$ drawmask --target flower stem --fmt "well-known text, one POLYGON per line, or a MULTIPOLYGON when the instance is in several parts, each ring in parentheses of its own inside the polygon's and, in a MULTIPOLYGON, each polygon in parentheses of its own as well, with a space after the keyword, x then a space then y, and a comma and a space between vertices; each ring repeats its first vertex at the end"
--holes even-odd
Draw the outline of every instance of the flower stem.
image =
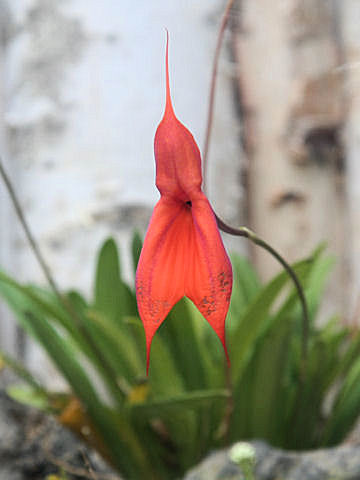
POLYGON ((41 268, 46 279, 57 297, 60 297, 61 295, 56 283, 51 274, 50 269, 47 264, 33 235, 28 225, 16 194, 12 184, 9 177, 6 172, 4 167, 2 163, 2 159, 0 157, 0 174, 2 178, 12 202, 17 215, 23 229, 25 233, 26 237, 37 260, 41 268))
POLYGON ((219 30, 215 51, 212 70, 211 80, 211 84, 209 96, 209 102, 205 137, 205 141, 203 151, 202 160, 203 158, 203 175, 204 179, 203 184, 206 185, 207 162, 210 140, 213 117, 215 95, 217 75, 218 63, 219 57, 224 35, 229 18, 232 7, 234 3, 234 0, 228 0, 225 10, 223 14, 221 24, 219 30))
POLYGON ((303 288, 294 270, 276 250, 252 231, 246 227, 233 228, 224 222, 215 214, 216 219, 219 229, 226 233, 237 236, 241 236, 247 238, 257 245, 268 251, 274 258, 276 258, 290 276, 296 288, 300 301, 303 313, 302 345, 302 363, 300 371, 300 379, 302 384, 305 382, 307 365, 309 328, 309 315, 308 308, 303 288))
POLYGON ((17 215, 32 250, 38 262, 49 285, 60 303, 70 316, 88 344, 96 359, 99 367, 102 371, 109 387, 114 397, 120 405, 123 395, 119 386, 116 380, 116 373, 106 359, 91 336, 86 329, 82 318, 73 307, 68 298, 62 294, 56 282, 35 238, 27 222, 21 206, 11 181, 7 174, 2 162, 2 158, 0 156, 0 175, 4 183, 17 215))

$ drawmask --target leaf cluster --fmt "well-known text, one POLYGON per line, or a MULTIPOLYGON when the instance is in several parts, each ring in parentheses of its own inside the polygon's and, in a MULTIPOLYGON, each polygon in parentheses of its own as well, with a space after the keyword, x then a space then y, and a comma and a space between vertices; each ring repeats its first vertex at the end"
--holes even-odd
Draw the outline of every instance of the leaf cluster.
MULTIPOLYGON (((149 377, 145 377, 145 342, 142 324, 138 315, 134 289, 123 281, 117 244, 110 238, 101 247, 97 260, 93 298, 88 300, 75 290, 68 291, 61 301, 53 292, 35 285, 24 285, 0 271, 0 295, 9 304, 23 328, 41 344, 69 385, 69 392, 49 392, 21 365, 3 353, 0 360, 15 370, 26 386, 15 385, 8 390, 14 398, 56 415, 60 421, 97 449, 127 478, 167 479, 178 478, 212 449, 242 439, 261 438, 284 448, 306 449, 336 444, 348 433, 360 413, 360 331, 351 331, 334 318, 319 326, 314 322, 327 277, 333 262, 319 247, 310 258, 292 265, 305 290, 311 318, 305 378, 301 378, 302 352, 302 311, 286 272, 280 273, 264 286, 246 259, 233 254, 234 289, 227 321, 227 337, 232 368, 227 367, 219 340, 191 302, 184 298, 173 309, 155 337, 153 343, 149 377)), ((134 272, 141 251, 142 239, 134 233, 131 246, 134 272)))

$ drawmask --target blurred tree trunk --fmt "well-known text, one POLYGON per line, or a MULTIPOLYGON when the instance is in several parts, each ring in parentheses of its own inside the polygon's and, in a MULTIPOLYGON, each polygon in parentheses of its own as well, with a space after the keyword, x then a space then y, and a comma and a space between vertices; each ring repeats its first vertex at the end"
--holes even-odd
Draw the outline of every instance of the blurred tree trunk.
MULTIPOLYGON (((243 142, 248 161, 247 180, 249 223, 251 228, 274 246, 290 261, 309 254, 320 241, 328 241, 330 251, 336 254, 337 264, 328 295, 327 309, 344 311, 348 301, 349 279, 353 280, 354 272, 349 277, 349 259, 347 255, 349 239, 347 196, 345 189, 345 158, 342 132, 347 121, 347 103, 345 99, 343 62, 346 49, 341 37, 342 18, 338 9, 346 9, 346 3, 351 4, 358 16, 359 2, 342 2, 318 0, 276 0, 272 2, 265 0, 241 0, 239 9, 237 27, 233 41, 233 48, 238 68, 238 86, 243 122, 243 142)), ((263 278, 268 278, 278 266, 267 254, 254 247, 251 254, 263 278)), ((353 208, 359 216, 359 209, 353 199, 353 208)), ((353 182, 359 190, 358 177, 353 182)), ((349 32, 352 43, 355 37, 349 32)), ((352 212, 352 221, 356 220, 352 212)))
POLYGON ((360 2, 355 0, 344 0, 342 4, 342 35, 344 42, 344 63, 343 68, 345 79, 344 90, 346 94, 348 109, 344 132, 346 159, 346 186, 349 220, 346 239, 346 244, 348 251, 348 262, 351 281, 349 291, 351 304, 355 307, 353 318, 355 322, 360 323, 360 95, 359 91, 360 83, 360 2))

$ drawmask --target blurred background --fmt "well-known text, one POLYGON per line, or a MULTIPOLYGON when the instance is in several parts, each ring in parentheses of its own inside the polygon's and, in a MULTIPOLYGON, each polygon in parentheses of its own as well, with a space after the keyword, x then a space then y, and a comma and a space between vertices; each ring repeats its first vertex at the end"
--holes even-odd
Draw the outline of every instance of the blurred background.
MULTIPOLYGON (((164 72, 165 28, 170 32, 170 70, 173 101, 178 118, 193 132, 201 150, 204 144, 212 64, 221 17, 226 3, 222 0, 145 1, 113 0, 0 0, 0 151, 30 225, 61 288, 75 287, 86 293, 90 291, 96 251, 106 236, 113 235, 122 246, 123 263, 129 266, 128 243, 133 229, 145 230, 158 194, 154 182, 153 136, 164 109, 164 72)), ((207 192, 216 212, 231 225, 247 225, 292 261, 306 255, 322 240, 338 260, 323 308, 326 313, 339 311, 347 323, 359 317, 360 267, 360 53, 360 1, 351 0, 237 0, 234 5, 219 65, 213 128, 208 162, 207 192)), ((0 184, 0 267, 22 281, 46 283, 22 232, 4 188, 0 184)), ((53 379, 52 367, 37 347, 24 338, 4 305, 0 305, 0 348, 22 359, 45 380, 53 379)), ((279 269, 272 258, 240 239, 224 238, 228 248, 247 254, 265 280, 279 269)))

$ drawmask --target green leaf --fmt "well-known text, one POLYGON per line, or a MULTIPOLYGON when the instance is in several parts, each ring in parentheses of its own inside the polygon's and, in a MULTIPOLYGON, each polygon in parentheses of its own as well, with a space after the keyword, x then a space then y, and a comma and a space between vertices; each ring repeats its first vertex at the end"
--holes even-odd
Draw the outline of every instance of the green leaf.
MULTIPOLYGON (((242 373, 255 340, 264 327, 264 324, 270 312, 270 308, 274 303, 285 284, 290 280, 287 272, 284 271, 278 275, 274 279, 261 289, 254 299, 246 309, 239 321, 238 328, 233 332, 229 342, 230 346, 230 357, 232 365, 232 375, 234 384, 236 384, 242 373)), ((308 271, 312 263, 311 261, 303 261, 293 266, 294 270, 298 274, 300 278, 308 271)))
MULTIPOLYGON (((334 258, 330 256, 323 257, 322 255, 315 258, 306 280, 305 290, 307 303, 311 322, 314 320, 319 306, 321 302, 321 298, 324 292, 329 275, 334 265, 334 258)), ((302 317, 302 312, 299 304, 298 311, 298 316, 302 317)))
MULTIPOLYGON (((85 343, 73 320, 54 294, 42 288, 35 286, 23 286, 2 272, 0 270, 0 293, 12 309, 16 312, 27 310, 33 311, 50 317, 56 320, 57 323, 66 329, 81 347, 85 349, 85 343)), ((22 315, 18 320, 24 325, 22 315)), ((28 330, 29 325, 25 325, 28 330)))
POLYGON ((344 382, 342 387, 338 393, 331 416, 327 423, 324 435, 324 444, 328 446, 336 444, 344 439, 344 438, 360 415, 360 360, 358 360, 351 369, 344 382))
MULTIPOLYGON (((171 347, 161 336, 158 335, 154 337, 151 349, 151 353, 149 371, 149 380, 152 396, 156 398, 166 395, 175 395, 184 391, 185 389, 184 379, 182 378, 181 373, 178 369, 171 347)), ((144 335, 142 326, 138 325, 142 336, 144 335)))
POLYGON ((237 321, 247 306, 253 299, 260 289, 261 287, 260 281, 254 269, 250 264, 247 259, 237 254, 233 253, 231 256, 231 261, 233 272, 233 286, 230 306, 228 316, 231 320, 227 321, 229 331, 232 332, 237 326, 237 321))
POLYGON ((77 396, 81 398, 86 395, 90 399, 94 399, 98 401, 96 393, 88 377, 76 359, 77 357, 76 351, 65 338, 61 337, 45 318, 40 318, 29 311, 25 311, 23 315, 26 323, 31 326, 31 330, 35 332, 36 336, 62 373, 72 387, 77 396))
MULTIPOLYGON (((295 333, 301 344, 302 326, 298 330, 295 322, 296 316, 297 294, 286 272, 282 272, 267 284, 257 295, 244 312, 231 339, 231 356, 233 373, 234 397, 235 410, 233 414, 231 435, 233 439, 251 437, 263 437, 277 444, 281 444, 284 440, 285 418, 287 418, 286 410, 292 407, 296 390, 296 383, 286 385, 288 373, 287 359, 293 346, 290 340, 295 333), (274 312, 274 307, 279 301, 279 297, 286 283, 292 287, 287 297, 274 312), (233 355, 234 348, 236 356, 235 362, 233 355)), ((301 283, 306 287, 309 276, 319 260, 318 253, 313 257, 311 261, 301 262, 293 266, 301 283)), ((303 320, 301 311, 300 316, 301 326, 303 320)))
POLYGON ((88 377, 76 359, 76 352, 71 348, 69 343, 54 330, 46 320, 40 319, 33 315, 27 312, 26 317, 37 337, 54 362, 72 387, 72 389, 76 395, 82 402, 86 408, 89 415, 96 427, 103 436, 114 463, 118 465, 121 470, 131 476, 136 472, 139 465, 146 464, 150 473, 152 470, 145 453, 125 417, 118 415, 115 423, 113 415, 102 403, 92 385, 88 377))
POLYGON ((264 438, 273 442, 277 441, 279 422, 284 405, 281 405, 281 390, 284 377, 284 371, 288 355, 289 339, 292 325, 288 320, 288 316, 285 314, 282 322, 279 322, 277 328, 270 331, 261 339, 261 345, 257 347, 257 352, 249 366, 249 370, 254 372, 254 378, 251 391, 252 405, 251 425, 252 437, 264 438))
POLYGON ((6 392, 11 398, 18 402, 29 406, 34 407, 47 412, 51 412, 52 410, 51 404, 48 396, 45 392, 40 390, 22 386, 14 385, 7 388, 6 392))
POLYGON ((27 383, 33 390, 46 393, 45 389, 31 373, 31 372, 24 367, 21 363, 14 359, 4 352, 0 350, 0 364, 1 361, 13 371, 16 375, 27 383))
POLYGON ((338 361, 334 371, 333 377, 329 378, 329 384, 337 378, 346 377, 351 369, 358 358, 360 354, 360 330, 354 335, 349 331, 348 336, 349 341, 346 349, 342 357, 338 361))
POLYGON ((205 321, 201 317, 196 319, 197 313, 192 307, 188 299, 183 298, 174 306, 159 330, 159 334, 166 344, 178 371, 181 375, 186 386, 190 390, 200 388, 205 386, 206 378, 204 370, 204 365, 203 358, 197 333, 196 321, 201 323, 205 321))
POLYGON ((139 232, 135 231, 132 238, 131 245, 132 261, 134 274, 136 271, 141 252, 143 244, 143 241, 141 236, 139 232))
POLYGON ((96 271, 94 309, 103 314, 113 321, 119 323, 125 311, 126 311, 123 287, 121 279, 121 275, 119 259, 117 247, 115 242, 112 238, 108 238, 104 243, 99 252, 96 271))
MULTIPOLYGON (((164 397, 176 398, 183 395, 186 389, 185 378, 181 373, 172 348, 172 344, 168 342, 160 334, 154 337, 151 353, 149 374, 150 394, 149 402, 163 401, 164 397)), ((172 409, 171 411, 165 408, 162 417, 170 436, 171 440, 176 446, 178 454, 178 458, 183 466, 189 466, 189 459, 194 458, 194 453, 197 449, 196 443, 199 424, 199 420, 195 412, 189 409, 172 409)), ((138 325, 142 335, 144 335, 142 326, 138 325)))
POLYGON ((233 394, 235 407, 231 423, 231 437, 234 441, 238 438, 264 438, 270 441, 275 445, 281 443, 281 429, 285 415, 285 406, 289 399, 283 385, 290 345, 289 340, 293 325, 291 318, 297 299, 297 294, 291 293, 279 310, 265 322, 254 343, 251 353, 243 366, 243 373, 238 381, 234 386, 233 394))
POLYGON ((207 403, 221 400, 222 401, 229 397, 229 392, 224 389, 220 389, 216 390, 208 390, 187 392, 177 396, 160 398, 155 401, 152 401, 140 404, 136 404, 130 407, 131 410, 137 414, 141 415, 145 415, 149 417, 155 416, 160 417, 169 412, 171 412, 175 409, 196 409, 208 404, 207 403))
POLYGON ((144 366, 144 362, 138 353, 136 344, 126 323, 120 327, 119 324, 112 321, 107 317, 99 312, 90 310, 88 313, 88 328, 94 340, 97 344, 108 361, 112 366, 118 377, 122 377, 131 383, 142 374, 144 366))
POLYGON ((67 292, 66 295, 70 304, 79 314, 83 314, 88 310, 89 306, 87 302, 83 296, 77 291, 73 289, 67 292))

